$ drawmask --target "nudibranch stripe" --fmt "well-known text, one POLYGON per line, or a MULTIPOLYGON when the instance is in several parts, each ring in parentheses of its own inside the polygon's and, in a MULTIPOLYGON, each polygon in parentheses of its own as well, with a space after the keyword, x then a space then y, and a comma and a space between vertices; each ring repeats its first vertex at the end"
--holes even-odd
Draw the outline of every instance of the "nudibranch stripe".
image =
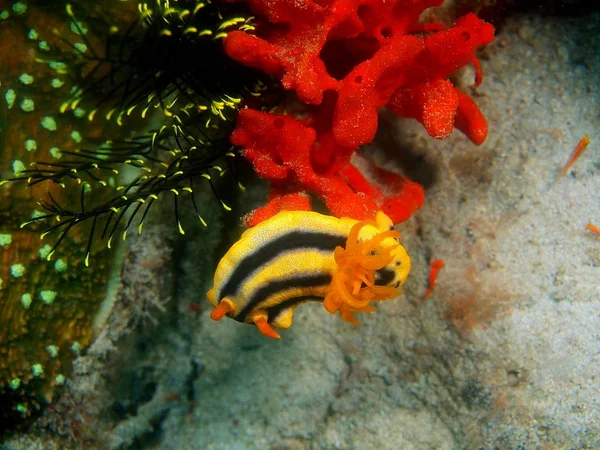
MULTIPOLYGON (((327 253, 332 252, 337 246, 344 245, 346 240, 346 236, 328 233, 324 233, 305 231, 293 231, 276 237, 274 239, 259 246, 250 251, 238 264, 231 273, 221 289, 221 293, 222 297, 229 297, 236 294, 241 285, 259 268, 272 261, 276 261, 282 254, 310 249, 313 249, 327 253)), ((244 234, 241 238, 245 238, 244 234)))
POLYGON ((338 310, 343 319, 357 324, 353 313, 374 311, 371 301, 382 301, 399 295, 397 290, 404 282, 410 270, 410 258, 397 239, 401 234, 393 230, 392 221, 381 211, 373 221, 358 221, 346 218, 341 219, 305 211, 284 211, 246 231, 221 260, 215 273, 213 286, 206 295, 215 308, 210 317, 218 321, 226 315, 239 322, 256 324, 262 334, 275 338, 280 337, 273 328, 287 328, 291 326, 293 311, 300 304, 309 301, 323 301, 326 309, 333 314, 338 310))

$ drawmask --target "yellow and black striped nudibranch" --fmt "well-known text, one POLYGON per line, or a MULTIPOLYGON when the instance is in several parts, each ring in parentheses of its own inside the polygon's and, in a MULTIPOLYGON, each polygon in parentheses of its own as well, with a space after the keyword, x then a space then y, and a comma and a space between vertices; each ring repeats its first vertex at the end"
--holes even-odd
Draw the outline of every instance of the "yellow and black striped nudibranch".
POLYGON ((293 312, 299 304, 309 301, 322 301, 325 309, 331 313, 339 312, 343 319, 358 325, 353 313, 375 311, 370 302, 386 300, 400 295, 398 288, 405 282, 410 270, 410 259, 405 249, 399 242, 400 233, 394 230, 391 220, 380 211, 374 220, 359 221, 346 218, 341 219, 306 211, 284 211, 244 232, 239 241, 233 245, 219 263, 214 278, 214 284, 207 294, 208 299, 215 308, 210 317, 217 321, 227 316, 237 321, 256 325, 261 333, 272 338, 280 338, 274 328, 290 328, 293 312))

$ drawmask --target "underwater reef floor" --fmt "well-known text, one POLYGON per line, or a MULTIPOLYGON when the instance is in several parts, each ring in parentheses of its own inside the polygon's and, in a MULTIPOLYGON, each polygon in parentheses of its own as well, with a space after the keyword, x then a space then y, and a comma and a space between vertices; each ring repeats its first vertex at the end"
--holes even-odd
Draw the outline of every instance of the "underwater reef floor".
MULTIPOLYGON (((319 304, 299 307, 293 328, 283 332, 281 341, 267 340, 253 329, 231 321, 211 322, 204 292, 210 287, 217 254, 235 231, 236 221, 215 208, 207 217, 210 228, 177 238, 156 224, 129 241, 130 255, 123 274, 125 288, 105 329, 86 354, 77 359, 70 389, 54 408, 69 412, 78 429, 75 443, 39 428, 10 438, 1 447, 7 450, 88 446, 115 449, 140 448, 181 449, 264 449, 279 450, 346 449, 600 448, 600 357, 600 238, 586 229, 586 223, 600 224, 600 163, 598 159, 600 85, 600 15, 567 19, 520 16, 508 20, 486 52, 484 82, 473 94, 489 122, 489 138, 477 148, 457 132, 445 141, 432 141, 416 123, 381 114, 382 127, 374 144, 367 149, 385 167, 397 170, 399 153, 403 168, 419 167, 412 175, 428 186, 424 208, 398 228, 414 265, 402 297, 381 305, 378 312, 360 317, 360 329, 324 312, 319 304), (579 140, 589 134, 590 147, 566 175, 558 177, 560 169, 579 140), (430 259, 444 259, 434 294, 423 301, 430 259), (156 320, 123 337, 126 313, 146 317, 145 310, 156 320)), ((247 211, 264 191, 251 188, 239 202, 247 211)), ((48 412, 39 424, 57 432, 60 420, 50 421, 48 412)), ((474 77, 469 67, 462 75, 467 86, 474 77)))

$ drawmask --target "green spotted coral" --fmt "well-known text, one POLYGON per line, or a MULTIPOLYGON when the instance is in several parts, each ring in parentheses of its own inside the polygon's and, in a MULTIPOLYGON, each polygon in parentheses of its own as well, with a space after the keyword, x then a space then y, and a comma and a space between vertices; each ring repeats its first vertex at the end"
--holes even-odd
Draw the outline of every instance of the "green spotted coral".
POLYGON ((89 18, 87 3, 67 5, 56 32, 45 27, 48 12, 32 4, 19 16, 10 15, 0 28, 0 42, 11 42, 11 48, 0 45, 0 60, 9 61, 6 51, 31 56, 2 67, 8 81, 3 83, 10 132, 0 152, 4 162, 0 193, 0 257, 9 264, 0 266, 2 306, 0 313, 0 433, 26 421, 54 399, 69 376, 73 358, 85 350, 95 335, 94 319, 104 299, 104 290, 115 255, 110 251, 97 252, 102 247, 114 247, 117 237, 124 239, 131 227, 140 233, 153 205, 164 199, 173 203, 176 228, 182 232, 178 211, 184 207, 196 212, 200 224, 206 224, 194 194, 201 188, 213 191, 217 202, 228 208, 219 194, 223 181, 235 182, 234 169, 236 150, 228 143, 235 113, 246 104, 266 104, 264 92, 278 93, 269 79, 230 60, 223 52, 221 41, 231 29, 251 29, 251 17, 234 4, 222 5, 186 0, 178 2, 118 2, 104 8, 115 8, 89 18), (32 36, 46 44, 40 48, 32 36), (106 16, 118 22, 104 23, 106 16))

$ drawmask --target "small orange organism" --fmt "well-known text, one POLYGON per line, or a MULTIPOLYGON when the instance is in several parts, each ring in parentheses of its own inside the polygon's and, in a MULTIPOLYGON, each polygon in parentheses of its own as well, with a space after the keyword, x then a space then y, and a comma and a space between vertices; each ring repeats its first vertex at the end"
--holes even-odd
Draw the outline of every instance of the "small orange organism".
POLYGON ((600 229, 596 226, 590 223, 589 222, 586 226, 587 229, 600 236, 600 229))
POLYGON ((584 136, 579 142, 576 147, 571 154, 567 162, 561 169, 559 176, 565 175, 572 166, 585 150, 589 144, 590 140, 589 136, 584 136))
POLYGON ((436 259, 431 262, 430 265, 429 282, 429 286, 424 295, 423 299, 425 299, 432 294, 435 287, 436 282, 438 273, 440 269, 444 267, 444 262, 440 259, 436 259))

